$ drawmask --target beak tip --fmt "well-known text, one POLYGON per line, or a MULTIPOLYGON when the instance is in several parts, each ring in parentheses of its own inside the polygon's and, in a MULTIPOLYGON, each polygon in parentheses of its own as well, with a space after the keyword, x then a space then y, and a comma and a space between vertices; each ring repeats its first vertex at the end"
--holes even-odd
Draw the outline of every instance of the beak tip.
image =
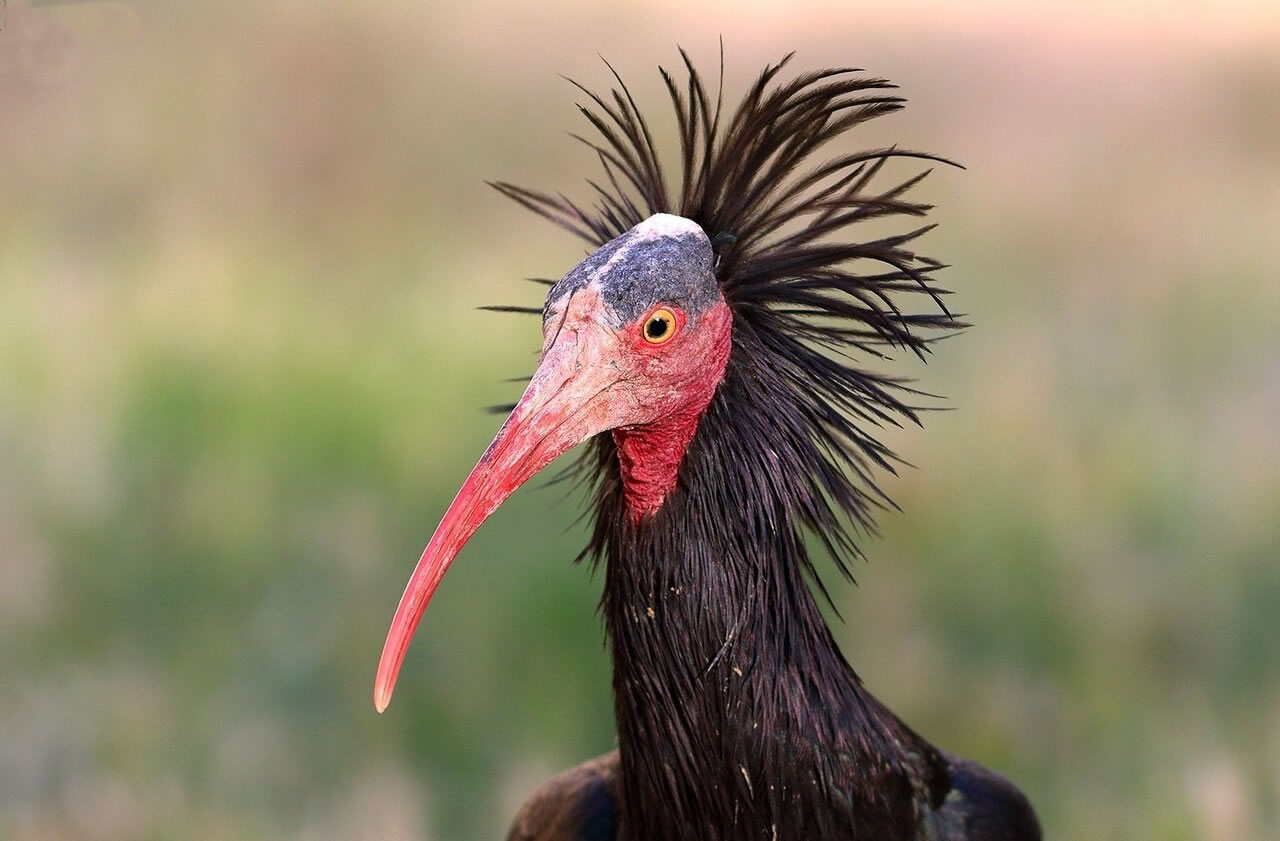
POLYGON ((382 687, 376 687, 374 695, 374 706, 377 713, 381 714, 385 712, 391 700, 391 693, 386 689, 382 687))

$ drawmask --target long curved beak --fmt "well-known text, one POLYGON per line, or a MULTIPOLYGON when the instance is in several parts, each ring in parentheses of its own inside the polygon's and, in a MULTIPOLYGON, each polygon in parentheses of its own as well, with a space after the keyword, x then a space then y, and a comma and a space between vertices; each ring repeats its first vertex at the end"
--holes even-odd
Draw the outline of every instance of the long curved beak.
POLYGON ((425 549, 407 585, 393 619, 382 651, 374 687, 374 705, 380 714, 390 702, 397 676, 414 632, 432 596, 454 558, 487 517, 521 485, 557 457, 589 437, 608 428, 607 391, 620 379, 616 370, 604 362, 598 337, 565 328, 545 352, 524 394, 458 492, 425 549))

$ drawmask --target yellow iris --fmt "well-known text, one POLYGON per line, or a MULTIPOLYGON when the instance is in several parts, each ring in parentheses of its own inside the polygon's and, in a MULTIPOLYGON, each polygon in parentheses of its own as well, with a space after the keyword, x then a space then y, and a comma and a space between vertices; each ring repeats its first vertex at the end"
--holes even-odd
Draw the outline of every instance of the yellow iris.
POLYGON ((661 344, 666 342, 674 335, 676 327, 676 320, 674 315, 669 309, 660 308, 653 311, 646 320, 643 330, 643 334, 646 341, 652 344, 661 344))

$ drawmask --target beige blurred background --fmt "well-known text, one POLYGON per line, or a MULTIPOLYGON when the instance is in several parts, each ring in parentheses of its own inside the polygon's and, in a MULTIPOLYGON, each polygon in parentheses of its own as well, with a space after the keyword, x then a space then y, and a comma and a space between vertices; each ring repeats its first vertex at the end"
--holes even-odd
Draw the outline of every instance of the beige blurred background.
POLYGON ((559 489, 524 489, 476 536, 437 597, 410 654, 395 706, 376 717, 369 693, 383 634, 408 572, 446 503, 499 422, 480 407, 513 399, 539 345, 534 320, 475 311, 478 304, 539 302, 525 275, 559 275, 581 256, 581 246, 482 185, 495 177, 583 196, 594 161, 565 132, 585 130, 564 75, 605 87, 604 54, 626 77, 668 150, 675 139, 656 65, 677 66, 679 43, 711 74, 724 36, 727 94, 737 96, 765 62, 797 49, 796 68, 852 63, 901 83, 910 109, 850 137, 849 145, 903 144, 952 156, 969 169, 935 172, 920 191, 939 206, 930 245, 975 327, 908 372, 955 408, 893 439, 916 468, 887 483, 905 513, 888 516, 854 587, 836 586, 842 645, 871 688, 929 738, 1012 776, 1031 796, 1052 839, 1262 841, 1280 836, 1280 12, 1274 2, 1108 4, 752 2, 537 3, 81 2, 8 1, 0 34, 0 839, 484 839, 500 837, 519 800, 545 775, 613 745, 609 669, 595 606, 601 583, 570 563, 584 537, 559 489))

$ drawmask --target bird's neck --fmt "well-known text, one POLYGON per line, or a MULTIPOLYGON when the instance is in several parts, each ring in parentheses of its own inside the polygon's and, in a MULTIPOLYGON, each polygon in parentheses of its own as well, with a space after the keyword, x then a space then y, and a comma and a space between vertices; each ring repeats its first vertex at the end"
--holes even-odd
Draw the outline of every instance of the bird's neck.
POLYGON ((693 824, 702 839, 888 837, 907 820, 913 793, 900 766, 900 755, 914 748, 915 736, 866 693, 841 654, 806 582, 799 535, 768 495, 748 486, 751 477, 711 465, 725 453, 696 438, 681 468, 681 481, 656 513, 636 523, 616 510, 606 546, 606 587, 603 607, 613 652, 616 713, 623 770, 624 824, 627 841, 688 837, 693 824))

